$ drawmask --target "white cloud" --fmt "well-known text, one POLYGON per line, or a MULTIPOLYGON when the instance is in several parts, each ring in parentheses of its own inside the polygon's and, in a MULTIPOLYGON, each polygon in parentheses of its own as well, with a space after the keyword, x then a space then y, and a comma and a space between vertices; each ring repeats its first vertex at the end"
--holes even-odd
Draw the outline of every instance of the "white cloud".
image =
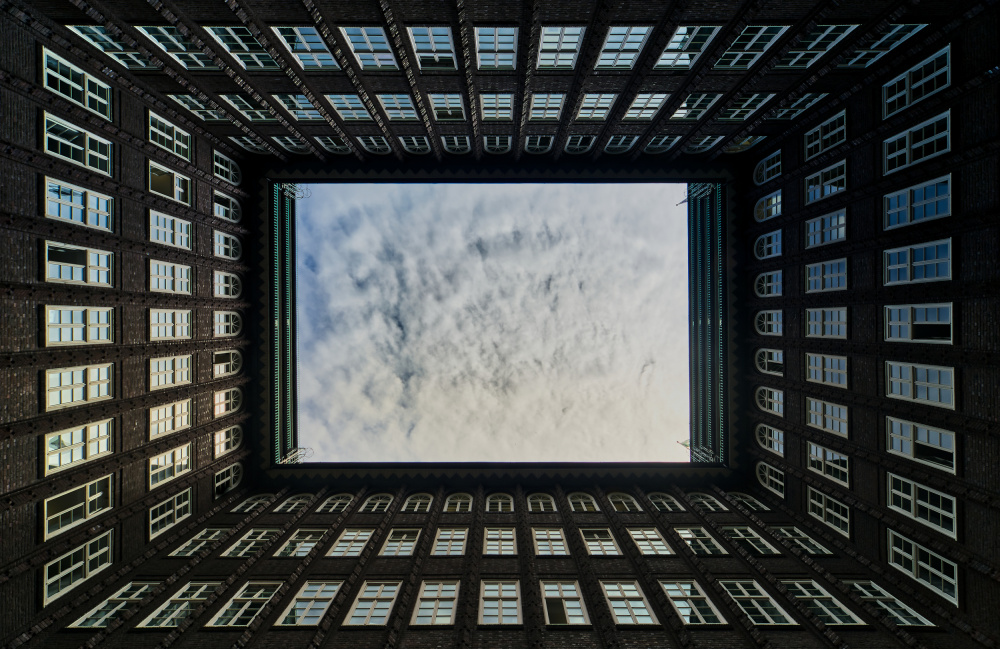
POLYGON ((314 447, 319 461, 600 461, 687 460, 687 451, 675 442, 688 437, 688 347, 686 211, 682 185, 453 184, 445 185, 313 185, 311 198, 299 203, 297 227, 299 445, 314 447))

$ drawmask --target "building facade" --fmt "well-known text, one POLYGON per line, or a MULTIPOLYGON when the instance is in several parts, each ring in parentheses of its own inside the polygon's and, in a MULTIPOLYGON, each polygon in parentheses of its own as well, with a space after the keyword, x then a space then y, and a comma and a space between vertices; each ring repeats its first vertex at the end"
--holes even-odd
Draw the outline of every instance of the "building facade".
POLYGON ((1000 642, 999 439, 1000 407, 998 84, 1000 11, 994 2, 749 2, 742 5, 663 2, 352 2, 9 0, 2 3, 0 287, 0 645, 13 647, 530 646, 617 647, 991 647, 1000 642), (294 183, 392 181, 688 182, 692 262, 692 464, 339 465, 286 463, 294 454, 294 183))

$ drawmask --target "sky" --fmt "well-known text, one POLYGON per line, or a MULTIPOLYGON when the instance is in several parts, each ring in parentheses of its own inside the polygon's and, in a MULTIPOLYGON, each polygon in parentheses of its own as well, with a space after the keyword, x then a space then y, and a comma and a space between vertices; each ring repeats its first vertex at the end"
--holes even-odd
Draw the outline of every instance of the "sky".
POLYGON ((314 449, 311 461, 364 462, 441 461, 688 461, 688 451, 677 443, 689 438, 686 205, 677 205, 684 197, 685 185, 647 184, 332 184, 311 186, 311 197, 298 201, 296 231, 298 445, 314 449))

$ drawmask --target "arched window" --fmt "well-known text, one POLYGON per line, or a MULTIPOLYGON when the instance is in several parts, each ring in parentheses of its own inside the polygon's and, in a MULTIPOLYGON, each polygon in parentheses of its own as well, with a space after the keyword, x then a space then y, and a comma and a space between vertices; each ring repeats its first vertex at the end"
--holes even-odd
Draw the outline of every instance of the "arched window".
POLYGON ((609 154, 619 154, 624 153, 630 150, 638 140, 640 136, 622 135, 612 135, 605 146, 604 151, 609 154))
POLYGON ((421 513, 425 513, 429 511, 431 503, 433 499, 431 495, 427 494, 415 494, 408 497, 404 503, 401 511, 406 512, 421 513))
POLYGON ((568 497, 572 512, 597 512, 599 509, 595 500, 591 495, 583 493, 571 493, 568 497))
POLYGON ((447 513, 466 513, 471 512, 473 498, 468 494, 460 493, 458 494, 452 494, 446 499, 444 511, 447 513))
POLYGON ((214 216, 230 222, 236 223, 241 220, 242 213, 240 204, 237 200, 221 193, 215 191, 214 196, 214 216))
POLYGON ((677 135, 661 135, 659 136, 654 136, 644 148, 644 152, 648 154, 659 154, 664 153, 669 150, 679 141, 681 136, 677 135))
POLYGON ((214 331, 215 337, 231 337, 239 335, 242 331, 242 327, 243 323, 242 318, 237 312, 231 311, 214 311, 214 331))
POLYGON ((219 391, 214 394, 214 416, 217 418, 236 412, 242 406, 242 391, 238 388, 233 388, 227 390, 219 391))
POLYGON ((426 136, 400 136, 400 140, 405 151, 412 154, 426 154, 431 152, 430 142, 426 136))
POLYGON ((387 155, 393 150, 384 136, 358 136, 359 143, 366 152, 378 155, 387 155))
POLYGON ((304 511, 314 496, 307 494, 301 494, 299 495, 291 496, 275 508, 274 513, 291 513, 304 511))
POLYGON ((730 498, 746 507, 752 511, 769 511, 769 508, 752 496, 738 492, 729 492, 730 498))
POLYGON ((783 417, 783 391, 764 387, 758 387, 756 391, 756 402, 758 407, 762 410, 783 417))
POLYGON ((722 147, 722 153, 730 154, 741 153, 746 151, 755 146, 766 139, 766 136, 749 136, 739 140, 734 141, 722 147))
POLYGON ((442 140, 445 151, 452 154, 465 154, 471 152, 471 144, 468 136, 447 135, 442 137, 442 140))
POLYGON ((241 244, 238 238, 234 236, 221 231, 214 230, 214 253, 216 257, 237 260, 241 257, 241 244))
POLYGON ((781 229, 759 236, 755 242, 754 253, 758 260, 762 260, 779 256, 782 254, 781 237, 781 229))
POLYGON ((316 136, 317 143, 327 151, 339 155, 346 155, 351 153, 351 149, 347 142, 343 137, 335 136, 316 136))
POLYGON ((778 495, 784 498, 784 473, 781 471, 765 463, 761 462, 757 466, 757 476, 758 480, 764 487, 778 495))
POLYGON ((486 501, 486 512, 505 513, 513 512, 513 498, 507 494, 491 494, 486 501))
POLYGON ((240 278, 234 274, 222 271, 214 271, 213 276, 213 293, 215 297, 234 298, 239 297, 242 292, 242 284, 240 278))
POLYGON ((242 356, 240 352, 236 350, 227 350, 229 351, 213 352, 213 378, 218 378, 235 375, 241 371, 242 365, 242 356))
POLYGON ((242 443, 243 434, 240 426, 233 426, 214 433, 214 446, 215 458, 218 458, 240 447, 242 443))
POLYGON ((564 147, 565 152, 569 154, 582 154, 588 152, 592 147, 596 139, 595 135, 570 135, 564 147))
POLYGON ((359 511, 362 513, 382 513, 386 511, 394 498, 388 494, 377 494, 369 497, 362 506, 359 511))
POLYGON ((248 497, 249 498, 235 506, 231 511, 233 513, 246 513, 258 508, 264 506, 274 498, 274 494, 259 494, 248 497))
POLYGON ((756 185, 760 185, 780 175, 781 173, 781 151, 779 149, 762 160, 756 165, 753 176, 753 180, 756 185))
POLYGON ((345 510, 353 500, 353 496, 349 494, 337 494, 326 499, 321 506, 317 509, 317 513, 338 513, 345 510))
POLYGON ((757 313, 755 319, 755 328, 758 333, 762 335, 781 336, 783 332, 783 313, 779 310, 763 311, 757 313))
POLYGON ((775 349, 758 349, 755 355, 755 363, 758 370, 763 373, 781 376, 784 368, 783 359, 783 351, 775 349))
POLYGON ((780 456, 784 455, 784 432, 774 428, 765 424, 757 424, 755 432, 756 442, 763 448, 780 456))
POLYGON ((550 135, 528 135, 525 141, 525 152, 531 154, 541 154, 548 153, 551 149, 553 145, 554 137, 550 135))
POLYGON ((725 139, 725 136, 706 135, 693 137, 683 149, 685 153, 693 154, 702 153, 708 151, 725 139))
POLYGON ((252 153, 269 154, 270 152, 266 145, 263 144, 253 137, 249 136, 230 136, 230 139, 244 149, 252 153))
POLYGON ((485 152, 491 154, 503 154, 508 153, 511 149, 511 136, 507 135, 485 135, 483 144, 485 152))
POLYGON ((214 479, 214 490, 215 498, 218 498, 237 487, 242 479, 243 472, 241 463, 236 463, 215 474, 214 479))
POLYGON ((754 287, 755 293, 760 297, 770 297, 782 295, 782 270, 762 273, 757 276, 754 287))
POLYGON ((615 511, 622 512, 642 511, 638 504, 632 496, 622 493, 612 493, 608 495, 608 499, 615 511))
POLYGON ((213 151, 213 167, 214 175, 235 185, 240 184, 242 176, 241 171, 238 164, 232 159, 218 151, 213 151))
POLYGON ((666 512, 673 512, 684 511, 683 508, 674 497, 663 493, 649 493, 648 498, 657 511, 666 512))
POLYGON ((781 190, 776 191, 761 198, 756 203, 754 209, 754 217, 756 221, 761 222, 779 216, 782 212, 781 190))
POLYGON ((527 500, 529 512, 556 512, 556 507, 554 499, 549 494, 531 494, 527 500))
POLYGON ((711 495, 700 493, 689 493, 688 497, 694 507, 701 511, 706 513, 715 512, 727 511, 727 508, 719 501, 711 495))
POLYGON ((310 149, 308 145, 297 138, 292 136, 272 136, 276 143, 289 152, 297 154, 306 154, 310 152, 310 149))

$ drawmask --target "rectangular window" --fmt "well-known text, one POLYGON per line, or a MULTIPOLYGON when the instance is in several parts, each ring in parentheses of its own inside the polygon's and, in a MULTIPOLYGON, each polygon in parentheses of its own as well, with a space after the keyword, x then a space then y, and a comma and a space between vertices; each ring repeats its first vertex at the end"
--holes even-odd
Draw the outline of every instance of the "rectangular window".
POLYGON ((106 175, 111 176, 112 158, 112 146, 111 142, 62 120, 45 113, 44 118, 44 147, 46 152, 63 159, 106 175))
POLYGON ((168 96, 196 116, 206 122, 221 121, 226 121, 226 114, 221 110, 193 95, 168 94, 168 96))
POLYGON ((112 92, 110 86, 100 81, 76 66, 43 48, 43 85, 48 89, 63 96, 70 101, 99 115, 110 121, 112 117, 112 92))
POLYGON ((389 534, 384 544, 380 553, 381 556, 409 556, 413 554, 414 548, 419 537, 420 533, 420 529, 392 529, 389 534))
POLYGON ((281 534, 280 530, 274 529, 250 529, 244 536, 221 554, 222 557, 233 558, 250 556, 261 552, 267 545, 281 534))
POLYGON ((887 501, 888 507, 943 533, 953 538, 957 538, 957 505, 954 497, 891 473, 887 473, 888 492, 887 501))
POLYGON ((168 556, 175 557, 189 557, 197 554, 207 547, 214 545, 228 534, 229 530, 225 529, 211 528, 207 528, 198 531, 194 536, 169 554, 168 556))
POLYGON ((152 539, 191 515, 192 511, 192 493, 190 487, 186 490, 175 495, 156 505, 149 510, 149 539, 152 539))
POLYGON ((927 25, 921 24, 889 24, 883 32, 867 39, 860 47, 848 55, 845 61, 840 63, 839 67, 845 67, 866 68, 870 66, 886 54, 927 25))
POLYGON ((720 580, 720 584, 735 601, 740 608, 750 619, 754 625, 788 625, 795 624, 794 620, 754 581, 738 581, 720 580))
POLYGON ((452 71, 457 69, 455 50, 449 27, 439 26, 435 27, 408 27, 410 37, 416 56, 419 69, 428 71, 433 70, 452 71))
POLYGON ((386 114, 391 121, 412 120, 417 120, 416 110, 410 96, 406 94, 379 94, 377 96, 386 114))
POLYGON ((957 587, 958 583, 957 566, 958 565, 891 530, 887 530, 889 562, 894 567, 912 577, 954 604, 958 605, 957 587))
POLYGON ((811 66, 825 54, 830 51, 858 26, 856 25, 816 25, 812 30, 791 47, 775 66, 775 69, 804 69, 811 66))
POLYGON ((950 110, 938 116, 914 126, 900 134, 887 139, 883 143, 884 169, 885 175, 950 151, 950 110))
POLYGON ((955 474, 956 441, 955 433, 893 417, 886 417, 888 439, 887 450, 891 453, 903 456, 913 460, 955 474))
POLYGON ((573 70, 582 44, 585 27, 565 27, 543 26, 541 31, 537 69, 560 70, 573 70))
POLYGON ((806 377, 808 381, 843 388, 847 388, 847 358, 842 356, 835 356, 806 353, 807 372, 806 377))
POLYGON ((394 56, 383 29, 379 27, 341 27, 342 32, 357 60, 363 70, 373 71, 398 69, 394 56))
POLYGON ((142 599, 150 595, 152 590, 159 583, 153 582, 131 582, 108 598, 101 604, 68 626, 68 628, 106 628, 111 621, 119 618, 128 610, 134 611, 142 599))
POLYGON ((847 260, 845 258, 836 260, 806 265, 806 293, 842 290, 847 289, 847 260))
POLYGON ((684 120, 696 120, 701 118, 707 110, 713 106, 722 96, 720 93, 696 93, 690 95, 684 100, 671 117, 671 119, 684 120))
POLYGON ((802 581, 785 581, 781 582, 792 596, 803 603, 807 609, 826 625, 861 625, 862 621, 814 581, 810 580, 802 581))
POLYGON ((540 584, 543 600, 546 625, 583 625, 589 623, 580 588, 576 581, 541 581, 540 584))
POLYGON ((100 536, 45 564, 43 569, 44 581, 44 591, 43 604, 46 605, 87 579, 110 566, 112 561, 113 530, 109 530, 100 536))
POLYGON ((804 553, 815 555, 828 555, 832 553, 823 546, 814 540, 798 528, 793 526, 777 526, 768 528, 777 536, 788 541, 793 545, 799 547, 804 553))
POLYGON ((428 95, 435 120, 440 121, 464 121, 466 118, 461 94, 457 93, 432 93, 428 95))
POLYGON ((638 93, 632 104, 628 109, 623 119, 652 120, 668 97, 667 93, 638 93))
POLYGON ((816 490, 811 487, 807 487, 808 506, 809 514, 833 528, 845 536, 850 536, 850 508, 843 503, 816 490))
POLYGON ((476 27, 475 34, 478 68, 482 70, 513 70, 516 66, 517 40, 518 30, 514 27, 506 27, 496 28, 476 27))
POLYGON ((806 221, 806 248, 811 248, 831 243, 846 240, 846 209, 842 210, 806 221))
POLYGON ((641 624, 656 624, 657 621, 637 583, 633 581, 600 581, 608 604, 614 616, 616 624, 622 625, 641 624))
POLYGON ((149 240, 156 243, 191 250, 191 240, 192 226, 190 222, 185 220, 158 212, 150 210, 149 240))
POLYGON ((808 425, 829 432, 848 437, 848 411, 846 407, 807 397, 808 415, 808 425))
POLYGON ((368 529, 345 529, 338 538, 327 555, 333 557, 359 557, 372 535, 374 530, 368 529))
POLYGON ((62 306, 45 306, 46 334, 46 347, 57 346, 91 344, 104 344, 113 342, 113 308, 62 306))
POLYGON ((881 610, 899 626, 933 626, 931 622, 922 617, 911 608, 871 581, 861 581, 859 582, 847 582, 850 588, 864 601, 870 602, 881 610))
POLYGON ((812 471, 818 473, 849 487, 849 460, 847 456, 814 443, 808 442, 808 468, 812 471))
POLYGON ((806 337, 814 337, 838 338, 843 339, 847 337, 847 307, 827 309, 807 309, 807 324, 806 337))
POLYGON ((690 527, 688 528, 675 528, 676 532, 679 536, 691 549, 696 555, 721 555, 727 553, 703 527, 690 527))
POLYGON ((148 114, 148 140, 155 145, 188 161, 192 160, 191 141, 190 133, 178 128, 168 121, 151 111, 148 114))
POLYGON ((945 408, 954 409, 954 368, 886 361, 886 396, 891 398, 914 401, 945 408))
POLYGON ((846 111, 841 111, 818 126, 806 132, 804 137, 805 143, 805 152, 806 160, 811 159, 830 149, 846 141, 846 111))
POLYGON ((886 250, 883 255, 884 263, 884 282, 886 286, 897 284, 938 281, 946 281, 951 279, 951 238, 918 245, 886 250))
POLYGON ((207 54, 188 37, 181 33, 179 27, 169 26, 140 26, 136 27, 175 60, 188 70, 211 70, 218 69, 212 57, 207 54))
POLYGON ((515 532, 514 528, 486 528, 484 534, 484 555, 512 555, 516 554, 516 547, 515 532))
POLYGON ((150 489, 160 486, 192 470, 191 453, 191 443, 155 456, 149 459, 149 485, 150 489))
POLYGON ((192 314, 191 310, 176 310, 150 309, 149 318, 150 331, 149 336, 150 341, 167 340, 182 340, 191 338, 192 314))
POLYGON ((372 121, 371 116, 361 99, 359 95, 340 94, 342 95, 327 95, 327 99, 331 102, 337 112, 344 121, 372 121))
POLYGON ((521 615, 519 597, 519 582, 515 580, 509 581, 483 580, 481 586, 479 624, 521 624, 521 615))
POLYGON ((67 27, 78 34, 90 44, 126 68, 142 70, 152 67, 151 63, 133 47, 123 42, 121 38, 110 33, 106 27, 95 25, 81 25, 73 26, 67 25, 67 27))
MULTIPOLYGON (((261 107, 239 94, 220 94, 219 96, 228 103, 239 113, 250 122, 263 122, 274 121, 275 117, 270 110, 261 107)), ((247 136, 242 136, 238 138, 233 138, 237 143, 251 151, 264 152, 268 152, 254 138, 247 136)))
POLYGON ((653 28, 649 26, 611 26, 609 30, 599 56, 595 69, 632 69, 643 47, 647 37, 653 28))
POLYGON ((282 26, 272 28, 278 35, 280 40, 299 63, 305 71, 323 70, 325 69, 338 70, 339 66, 315 26, 308 26, 298 27, 282 26))
POLYGON ((480 99, 483 120, 512 120, 512 110, 513 94, 481 94, 480 99))
POLYGON ((621 553, 615 541, 610 529, 582 529, 580 530, 589 554, 597 556, 605 556, 620 555, 621 553))
POLYGON ((749 526, 725 526, 721 528, 723 535, 735 545, 741 547, 752 555, 776 555, 780 554, 776 549, 767 542, 749 526))
POLYGON ((154 193, 189 206, 191 205, 191 182, 189 178, 150 161, 148 168, 148 187, 150 192, 154 193))
POLYGON ((88 227, 110 232, 112 228, 112 213, 113 201, 111 197, 60 181, 50 178, 45 178, 45 213, 47 217, 64 220, 88 227))
POLYGON ((92 365, 45 370, 46 402, 46 411, 113 398, 113 364, 92 365))
POLYGON ((113 475, 107 475, 44 500, 44 511, 45 527, 44 538, 47 540, 67 530, 80 525, 112 509, 114 505, 113 486, 113 475))
POLYGON ((149 413, 150 425, 150 439, 158 436, 183 430, 191 426, 191 398, 173 403, 151 408, 149 413))
POLYGON ((950 45, 916 65, 903 74, 884 84, 882 88, 883 108, 883 118, 888 117, 950 86, 950 45))
POLYGON ((186 294, 191 295, 191 267, 178 264, 150 260, 150 276, 149 291, 156 292, 186 294))
POLYGON ((562 529, 543 529, 535 528, 532 530, 536 555, 568 555, 569 553, 564 535, 562 529))
POLYGON ((891 305, 884 306, 885 332, 885 340, 896 342, 940 343, 952 344, 952 303, 939 304, 891 305))
MULTIPOLYGON (((774 94, 755 93, 747 96, 740 97, 719 112, 718 119, 725 121, 745 121, 759 110, 776 95, 774 94)), ((780 155, 779 157, 779 174, 780 172, 780 155)))
POLYGON ((796 118, 804 112, 827 96, 827 93, 803 93, 801 96, 794 100, 786 107, 778 109, 775 113, 773 118, 781 120, 791 120, 796 118))
POLYGON ((884 229, 888 230, 928 220, 951 216, 951 174, 883 196, 884 198, 884 229))
POLYGON ((322 538, 326 530, 318 529, 301 529, 295 531, 292 535, 273 556, 278 557, 303 557, 309 554, 316 545, 322 538))
POLYGON ((109 419, 46 434, 43 441, 45 456, 45 474, 48 475, 92 460, 96 458, 113 452, 112 434, 113 428, 113 420, 109 419))
POLYGON ((293 118, 299 121, 315 121, 324 120, 322 115, 309 100, 305 95, 299 94, 288 94, 284 93, 271 95, 280 104, 291 114, 293 118))
POLYGON ((248 582, 206 626, 211 627, 246 627, 250 625, 258 614, 278 592, 282 582, 248 582))
POLYGON ((281 69, 263 46, 253 36, 248 28, 241 26, 210 26, 205 28, 242 67, 249 71, 275 71, 281 69))
POLYGON ((582 120, 605 120, 618 94, 612 93, 588 93, 583 96, 583 99, 575 119, 582 120))
POLYGON ((846 160, 843 160, 807 177, 805 181, 805 204, 810 204, 826 198, 846 189, 846 160))
POLYGON ((724 619, 701 588, 696 581, 660 581, 661 585, 684 624, 725 624, 724 619))
POLYGON ((390 582, 364 582, 364 583, 355 603, 343 625, 385 625, 393 607, 395 599, 401 587, 401 582, 397 581, 390 582))
POLYGON ((720 29, 716 26, 678 26, 654 67, 658 69, 666 68, 671 69, 686 70, 691 68, 720 29))
POLYGON ((562 109, 565 96, 563 93, 534 93, 531 98, 531 102, 529 115, 531 120, 535 120, 558 119, 562 109))
POLYGON ((724 53, 719 57, 714 66, 714 69, 746 70, 752 67, 776 41, 783 34, 788 30, 789 26, 747 26, 724 53))
POLYGON ((413 625, 450 625, 455 623, 455 616, 459 586, 459 581, 424 581, 421 585, 411 623, 413 625))
POLYGON ((673 553, 663 537, 657 529, 653 528, 629 528, 628 532, 641 553, 647 555, 669 555, 673 553))
POLYGON ((327 612, 342 584, 341 581, 324 582, 320 581, 307 581, 295 597, 278 622, 277 626, 317 626, 327 612))
POLYGON ((431 555, 436 556, 460 556, 464 555, 466 542, 468 535, 468 530, 465 528, 439 528, 437 534, 431 555))
POLYGON ((137 627, 144 628, 168 628, 177 627, 191 616, 198 607, 212 595, 223 582, 215 582, 193 581, 182 587, 150 616, 141 622, 137 627))

